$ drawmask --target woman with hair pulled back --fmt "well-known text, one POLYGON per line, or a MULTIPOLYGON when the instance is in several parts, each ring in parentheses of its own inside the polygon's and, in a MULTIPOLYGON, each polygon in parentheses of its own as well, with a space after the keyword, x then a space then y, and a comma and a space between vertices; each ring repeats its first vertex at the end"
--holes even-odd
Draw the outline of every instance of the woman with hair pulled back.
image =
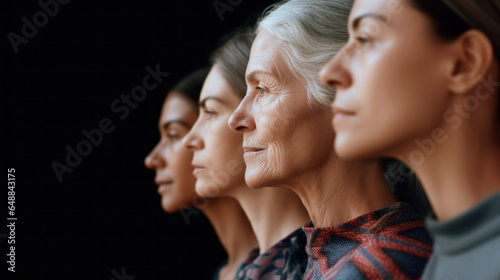
POLYGON ((193 175, 193 168, 191 164, 193 153, 182 145, 182 140, 192 127, 198 116, 197 103, 203 83, 209 71, 208 67, 197 70, 188 75, 170 90, 165 99, 158 123, 160 135, 160 140, 156 146, 145 159, 146 167, 156 171, 155 182, 158 186, 158 192, 161 197, 161 205, 164 210, 169 213, 181 212, 185 218, 190 216, 192 212, 191 208, 198 208, 208 219, 214 228, 217 235, 228 256, 228 260, 223 263, 216 271, 213 279, 234 279, 235 270, 240 264, 239 260, 247 256, 248 251, 255 246, 256 240, 248 220, 239 203, 232 198, 220 197, 208 199, 197 196, 195 192, 196 179, 193 175), (227 228, 233 228, 229 232, 227 228))
POLYGON ((333 104, 335 115, 333 123, 337 136, 335 143, 336 150, 342 158, 351 159, 389 157, 401 159, 413 169, 421 181, 435 214, 427 218, 426 225, 435 242, 435 248, 422 279, 500 279, 500 149, 499 63, 500 47, 500 0, 357 0, 351 13, 349 21, 350 40, 341 54, 331 60, 321 72, 321 81, 337 90, 337 97, 333 104))
POLYGON ((312 220, 302 228, 307 235, 308 264, 303 279, 419 279, 432 249, 431 240, 425 228, 422 217, 407 203, 398 202, 386 179, 379 160, 349 161, 340 160, 334 150, 335 133, 331 125, 332 112, 330 105, 335 96, 335 91, 322 85, 318 76, 321 67, 333 57, 348 40, 347 20, 353 1, 339 0, 291 0, 280 2, 269 9, 259 22, 246 72, 247 94, 229 121, 229 126, 235 131, 243 134, 244 159, 247 166, 245 177, 247 184, 254 189, 273 189, 282 187, 293 190, 301 198, 312 220))
MULTIPOLYGON (((228 126, 228 119, 244 97, 247 90, 245 82, 245 72, 255 34, 252 26, 240 29, 230 36, 212 56, 212 67, 204 83, 199 100, 200 115, 189 134, 183 140, 185 146, 194 151, 193 164, 195 168, 194 173, 197 179, 196 192, 203 197, 232 197, 240 203, 250 222, 258 243, 258 247, 241 260, 241 265, 233 276, 237 279, 302 279, 307 257, 305 250, 306 237, 300 227, 310 219, 297 194, 285 188, 273 188, 256 190, 248 187, 245 181, 245 165, 242 148, 242 135, 231 130, 228 126)), ((227 231, 237 230, 238 224, 234 223, 227 231)))

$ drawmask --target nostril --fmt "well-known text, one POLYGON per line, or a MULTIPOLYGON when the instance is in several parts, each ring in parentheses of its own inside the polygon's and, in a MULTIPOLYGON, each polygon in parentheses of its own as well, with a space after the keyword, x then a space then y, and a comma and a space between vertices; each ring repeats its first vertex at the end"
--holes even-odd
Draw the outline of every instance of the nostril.
POLYGON ((242 131, 246 129, 246 127, 244 126, 240 126, 236 127, 237 132, 238 131, 242 131))

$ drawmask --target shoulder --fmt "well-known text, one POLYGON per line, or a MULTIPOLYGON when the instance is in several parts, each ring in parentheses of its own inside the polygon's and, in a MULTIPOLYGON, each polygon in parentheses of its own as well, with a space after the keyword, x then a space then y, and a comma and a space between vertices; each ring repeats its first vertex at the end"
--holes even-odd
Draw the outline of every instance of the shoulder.
POLYGON ((370 279, 374 278, 376 279, 381 276, 385 279, 409 279, 421 277, 424 268, 432 252, 432 240, 424 225, 422 218, 410 207, 400 205, 391 210, 380 213, 375 213, 375 215, 381 214, 374 223, 365 228, 366 231, 360 231, 357 238, 360 244, 335 265, 340 267, 348 263, 354 266, 370 279))

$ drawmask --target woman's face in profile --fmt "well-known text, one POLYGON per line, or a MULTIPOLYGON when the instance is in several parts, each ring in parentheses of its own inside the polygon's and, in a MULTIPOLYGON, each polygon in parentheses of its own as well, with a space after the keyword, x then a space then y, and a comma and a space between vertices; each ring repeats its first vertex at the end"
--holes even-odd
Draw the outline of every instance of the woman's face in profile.
POLYGON ((309 105, 305 83, 294 76, 289 69, 281 55, 281 47, 273 35, 263 29, 258 35, 253 45, 246 75, 248 89, 247 94, 233 115, 229 123, 232 129, 243 133, 244 160, 247 166, 245 178, 248 185, 255 188, 283 184, 290 184, 296 174, 302 174, 318 168, 329 158, 334 155, 332 144, 334 140, 334 135, 331 123, 332 113, 328 110, 312 110, 313 105, 309 105))
POLYGON ((436 129, 443 127, 452 116, 444 114, 449 108, 449 96, 446 91, 445 73, 450 67, 449 58, 450 50, 448 42, 437 37, 427 16, 415 8, 407 1, 373 0, 357 0, 349 18, 349 28, 350 40, 341 52, 327 64, 321 72, 320 76, 323 83, 337 89, 337 93, 333 108, 335 114, 332 122, 336 132, 335 149, 341 157, 350 159, 385 156, 398 158, 407 156, 415 148, 415 141, 421 141, 436 129))
POLYGON ((234 191, 236 186, 245 184, 244 179, 245 166, 242 155, 242 136, 230 130, 227 124, 228 119, 241 100, 234 91, 224 77, 218 65, 216 63, 210 71, 204 83, 200 97, 200 114, 192 129, 183 141, 185 146, 194 151, 194 155, 192 163, 194 167, 194 174, 197 179, 196 184, 196 192, 203 197, 216 197, 222 195, 227 195, 234 191))
POLYGON ((193 153, 182 145, 182 140, 195 122, 197 117, 197 110, 195 104, 182 94, 175 92, 171 92, 165 100, 159 120, 160 141, 145 159, 145 163, 146 167, 156 171, 155 183, 158 185, 158 192, 161 196, 161 204, 163 209, 167 212, 175 212, 180 210, 184 206, 191 206, 195 195, 194 187, 196 180, 192 173, 193 171, 191 164, 193 153))

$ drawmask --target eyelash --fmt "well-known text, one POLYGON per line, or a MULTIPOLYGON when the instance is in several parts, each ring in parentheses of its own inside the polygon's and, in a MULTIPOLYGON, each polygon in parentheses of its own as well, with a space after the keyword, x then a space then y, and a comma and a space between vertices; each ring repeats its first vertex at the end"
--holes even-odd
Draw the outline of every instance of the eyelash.
POLYGON ((169 133, 167 136, 169 140, 176 140, 182 137, 178 134, 173 133, 169 133))
POLYGON ((215 112, 205 109, 204 112, 209 116, 206 118, 210 120, 215 114, 215 112))
POLYGON ((261 87, 256 87, 256 88, 259 92, 260 95, 263 95, 268 92, 267 90, 261 87))
POLYGON ((356 36, 356 41, 360 44, 364 44, 362 45, 369 43, 370 41, 367 37, 359 36, 357 38, 356 36))
POLYGON ((355 43, 358 49, 359 48, 363 47, 373 42, 367 36, 357 36, 355 39, 356 42, 355 43))

